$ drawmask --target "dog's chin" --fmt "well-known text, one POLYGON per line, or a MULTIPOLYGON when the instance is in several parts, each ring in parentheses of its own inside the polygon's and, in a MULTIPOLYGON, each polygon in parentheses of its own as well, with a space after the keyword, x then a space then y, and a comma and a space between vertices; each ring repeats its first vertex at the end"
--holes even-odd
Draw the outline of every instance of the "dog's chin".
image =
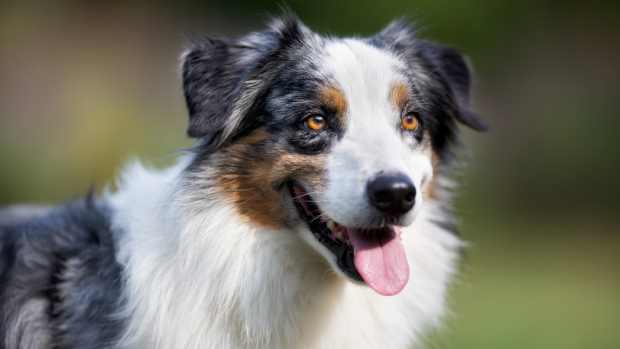
POLYGON ((409 267, 400 237, 400 226, 386 224, 382 226, 370 227, 349 227, 339 224, 324 213, 303 186, 295 182, 290 182, 287 186, 297 212, 306 227, 303 230, 302 237, 327 260, 336 272, 354 283, 364 284, 369 286, 381 295, 394 295, 400 292, 408 282, 409 276, 409 267))

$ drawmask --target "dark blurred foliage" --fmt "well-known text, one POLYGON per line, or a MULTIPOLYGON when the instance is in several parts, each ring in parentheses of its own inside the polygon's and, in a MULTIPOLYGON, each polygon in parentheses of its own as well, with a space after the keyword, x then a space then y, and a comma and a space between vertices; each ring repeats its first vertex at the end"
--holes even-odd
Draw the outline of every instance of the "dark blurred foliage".
MULTIPOLYGON (((616 331, 620 320, 620 222, 620 188, 615 177, 620 168, 619 146, 615 133, 620 127, 620 2, 616 1, 449 1, 445 0, 343 1, 291 1, 286 4, 316 31, 337 35, 370 35, 393 19, 404 16, 419 24, 420 35, 457 47, 470 58, 477 75, 474 106, 492 126, 488 134, 463 133, 468 161, 458 204, 464 237, 472 243, 465 256, 464 274, 454 296, 455 317, 428 346, 440 348, 619 348, 620 338, 616 331)), ((158 166, 172 163, 178 149, 192 144, 184 137, 186 118, 177 70, 177 56, 193 37, 237 35, 260 28, 269 16, 280 13, 285 3, 219 0, 162 2, 4 1, 0 9, 0 205, 20 201, 43 202, 58 201, 85 193, 92 183, 99 189, 112 182, 121 165, 134 155, 158 166)))

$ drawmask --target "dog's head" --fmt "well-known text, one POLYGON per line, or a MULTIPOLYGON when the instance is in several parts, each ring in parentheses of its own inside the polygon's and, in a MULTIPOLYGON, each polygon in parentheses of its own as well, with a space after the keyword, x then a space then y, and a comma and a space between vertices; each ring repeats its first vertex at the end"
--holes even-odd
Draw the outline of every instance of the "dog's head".
POLYGON ((457 121, 480 131, 485 126, 469 109, 470 72, 464 59, 457 51, 416 37, 413 28, 400 20, 370 38, 341 39, 320 37, 291 16, 273 22, 269 29, 234 40, 207 39, 194 45, 182 58, 183 82, 190 119, 188 134, 198 139, 197 156, 190 170, 198 178, 208 172, 211 187, 234 205, 241 216, 253 224, 276 228, 289 227, 327 259, 336 271, 355 281, 364 282, 382 295, 397 294, 407 282, 409 274, 407 259, 400 239, 401 227, 411 224, 422 207, 434 197, 434 176, 450 154, 450 145, 455 142, 457 121))

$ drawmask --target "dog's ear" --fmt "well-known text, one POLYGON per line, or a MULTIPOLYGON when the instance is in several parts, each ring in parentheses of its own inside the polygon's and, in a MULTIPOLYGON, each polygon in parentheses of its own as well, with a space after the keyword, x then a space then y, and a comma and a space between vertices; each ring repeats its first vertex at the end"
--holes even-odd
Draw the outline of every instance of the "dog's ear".
POLYGON ((465 58, 455 49, 438 44, 430 41, 421 40, 417 42, 418 54, 428 60, 435 69, 435 73, 443 78, 456 100, 458 111, 455 116, 459 121, 477 131, 486 131, 488 127, 475 112, 471 111, 470 107, 471 69, 465 58))
POLYGON ((189 114, 189 125, 187 133, 190 137, 202 138, 206 146, 215 148, 241 132, 245 124, 257 123, 255 119, 247 122, 246 117, 255 107, 267 90, 286 56, 284 52, 294 46, 304 44, 303 36, 308 34, 308 29, 292 14, 280 19, 274 20, 267 30, 251 34, 236 40, 218 39, 206 39, 193 45, 182 57, 182 76, 184 93, 189 114))
POLYGON ((412 26, 404 20, 399 20, 392 23, 371 39, 392 50, 413 64, 421 64, 431 70, 432 77, 444 86, 449 97, 454 101, 457 110, 454 116, 462 123, 478 131, 485 131, 487 126, 476 113, 470 110, 471 69, 465 58, 455 49, 429 41, 416 38, 415 32, 412 26))

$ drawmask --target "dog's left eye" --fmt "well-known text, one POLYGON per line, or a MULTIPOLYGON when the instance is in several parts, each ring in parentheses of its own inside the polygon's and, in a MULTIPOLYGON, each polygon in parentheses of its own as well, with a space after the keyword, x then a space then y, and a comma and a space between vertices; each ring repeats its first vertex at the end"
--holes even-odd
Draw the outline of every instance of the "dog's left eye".
POLYGON ((326 125, 326 121, 324 117, 320 115, 309 115, 311 116, 306 117, 305 122, 308 128, 315 131, 319 131, 323 129, 326 125))
POLYGON ((401 120, 401 126, 403 130, 409 131, 413 132, 418 130, 420 125, 418 114, 414 112, 411 112, 404 115, 401 120))

